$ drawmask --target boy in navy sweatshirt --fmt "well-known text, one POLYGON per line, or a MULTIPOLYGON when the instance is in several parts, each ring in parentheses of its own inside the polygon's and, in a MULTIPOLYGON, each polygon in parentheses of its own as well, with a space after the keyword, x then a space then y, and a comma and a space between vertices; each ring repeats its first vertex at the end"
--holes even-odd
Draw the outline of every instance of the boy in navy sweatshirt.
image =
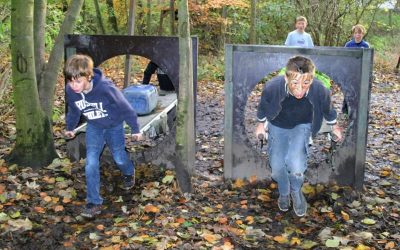
POLYGON ((87 193, 86 200, 86 204, 81 215, 85 217, 91 218, 101 213, 101 205, 103 200, 100 194, 100 170, 99 159, 105 145, 107 144, 117 165, 123 174, 123 180, 122 189, 129 190, 134 186, 135 180, 135 175, 134 166, 125 149, 125 134, 123 126, 124 121, 131 127, 133 140, 141 140, 142 138, 137 121, 137 114, 123 95, 110 79, 104 77, 99 69, 93 67, 93 61, 89 56, 83 55, 73 55, 66 61, 64 74, 67 80, 66 91, 66 101, 68 105, 68 111, 66 117, 66 128, 65 135, 72 139, 75 135, 73 130, 78 124, 82 114, 87 119, 86 140, 86 162, 85 169, 87 193))
POLYGON ((257 118, 259 122, 256 128, 256 134, 258 138, 265 138, 265 132, 264 123, 268 120, 268 131, 269 137, 268 142, 269 162, 272 172, 272 177, 278 184, 279 197, 278 200, 278 206, 281 211, 288 211, 292 201, 294 211, 297 216, 305 216, 307 209, 307 202, 301 190, 304 179, 304 173, 307 168, 308 146, 308 142, 311 135, 315 136, 320 129, 324 117, 328 125, 332 125, 332 131, 336 136, 337 142, 342 140, 342 130, 336 123, 337 112, 332 107, 330 96, 330 92, 319 80, 315 79, 315 66, 311 59, 301 56, 291 57, 286 66, 286 71, 284 76, 278 76, 272 79, 265 85, 257 111, 257 118))

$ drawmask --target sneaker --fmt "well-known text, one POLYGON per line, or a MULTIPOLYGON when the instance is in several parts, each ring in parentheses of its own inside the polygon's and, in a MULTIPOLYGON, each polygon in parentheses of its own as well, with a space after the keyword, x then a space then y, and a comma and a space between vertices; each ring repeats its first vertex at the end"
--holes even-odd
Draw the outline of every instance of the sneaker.
POLYGON ((87 218, 92 218, 96 216, 97 215, 101 214, 102 205, 101 204, 97 204, 87 203, 80 215, 87 218))
POLYGON ((281 211, 285 211, 284 212, 289 210, 290 204, 290 199, 289 195, 280 195, 278 199, 278 206, 281 211))
POLYGON ((135 171, 133 175, 123 175, 122 180, 122 184, 121 188, 124 190, 129 190, 133 188, 135 184, 135 171))
POLYGON ((300 191, 296 192, 291 192, 291 196, 293 203, 293 207, 295 214, 299 217, 301 217, 305 215, 307 210, 307 202, 302 192, 300 191))

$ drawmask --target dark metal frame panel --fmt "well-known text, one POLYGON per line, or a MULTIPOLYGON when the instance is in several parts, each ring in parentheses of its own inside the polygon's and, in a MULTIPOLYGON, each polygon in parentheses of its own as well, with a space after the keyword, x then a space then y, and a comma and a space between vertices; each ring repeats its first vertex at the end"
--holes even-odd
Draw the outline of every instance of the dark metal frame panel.
POLYGON ((312 172, 313 178, 318 178, 317 182, 326 182, 335 181, 341 185, 350 185, 358 189, 362 188, 364 177, 364 167, 366 154, 367 132, 370 92, 372 79, 373 49, 355 49, 331 47, 300 48, 280 46, 258 45, 225 45, 225 114, 224 141, 225 145, 224 158, 224 177, 228 179, 245 178, 255 175, 260 179, 269 179, 271 174, 266 160, 255 150, 251 146, 245 130, 244 119, 244 113, 248 97, 256 85, 268 74, 276 71, 285 66, 289 58, 295 55, 303 55, 312 59, 318 70, 330 76, 333 81, 339 84, 343 93, 346 98, 351 109, 349 116, 350 124, 345 136, 344 142, 340 144, 332 155, 332 159, 329 163, 323 162, 316 171, 312 172))

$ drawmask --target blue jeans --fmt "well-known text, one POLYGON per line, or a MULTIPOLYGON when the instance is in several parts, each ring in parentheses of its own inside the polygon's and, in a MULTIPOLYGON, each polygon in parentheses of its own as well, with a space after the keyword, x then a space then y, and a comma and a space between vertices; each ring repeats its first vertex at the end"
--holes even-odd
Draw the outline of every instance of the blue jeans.
POLYGON ((100 166, 99 162, 100 156, 104 148, 105 144, 107 144, 111 152, 115 162, 123 174, 124 175, 133 175, 134 169, 133 161, 131 161, 125 148, 125 135, 123 125, 122 123, 114 127, 106 129, 100 128, 88 123, 86 131, 86 164, 85 168, 87 192, 86 201, 87 203, 102 204, 103 200, 100 194, 100 166))
POLYGON ((290 192, 296 192, 300 191, 304 181, 304 173, 307 167, 308 148, 308 144, 311 133, 311 124, 301 124, 291 129, 286 129, 280 128, 269 123, 268 125, 269 141, 268 147, 269 157, 269 161, 272 171, 272 177, 278 184, 278 188, 280 195, 289 195, 290 192))

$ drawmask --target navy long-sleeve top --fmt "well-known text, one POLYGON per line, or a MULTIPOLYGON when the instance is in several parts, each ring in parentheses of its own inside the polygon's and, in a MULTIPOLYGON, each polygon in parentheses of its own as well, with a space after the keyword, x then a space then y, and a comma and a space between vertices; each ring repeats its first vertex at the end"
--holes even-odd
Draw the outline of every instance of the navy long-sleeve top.
POLYGON ((110 79, 106 78, 99 69, 94 68, 93 86, 92 90, 86 94, 82 93, 75 93, 67 83, 66 88, 66 98, 68 106, 68 110, 66 118, 66 126, 68 131, 72 131, 78 124, 80 119, 81 113, 88 120, 86 121, 100 128, 110 128, 115 126, 124 121, 131 127, 133 133, 139 133, 139 126, 137 120, 137 114, 121 92, 110 79))
MULTIPOLYGON (((290 93, 285 82, 284 76, 277 76, 270 80, 266 85, 262 93, 257 112, 257 118, 259 122, 272 121, 276 119, 281 112, 285 104, 285 100, 289 97, 290 93)), ((330 92, 328 89, 324 87, 320 81, 314 78, 312 83, 308 91, 304 97, 309 101, 312 114, 312 133, 314 137, 321 128, 323 118, 327 119, 327 124, 330 125, 336 124, 337 113, 333 108, 331 103, 330 92)))

